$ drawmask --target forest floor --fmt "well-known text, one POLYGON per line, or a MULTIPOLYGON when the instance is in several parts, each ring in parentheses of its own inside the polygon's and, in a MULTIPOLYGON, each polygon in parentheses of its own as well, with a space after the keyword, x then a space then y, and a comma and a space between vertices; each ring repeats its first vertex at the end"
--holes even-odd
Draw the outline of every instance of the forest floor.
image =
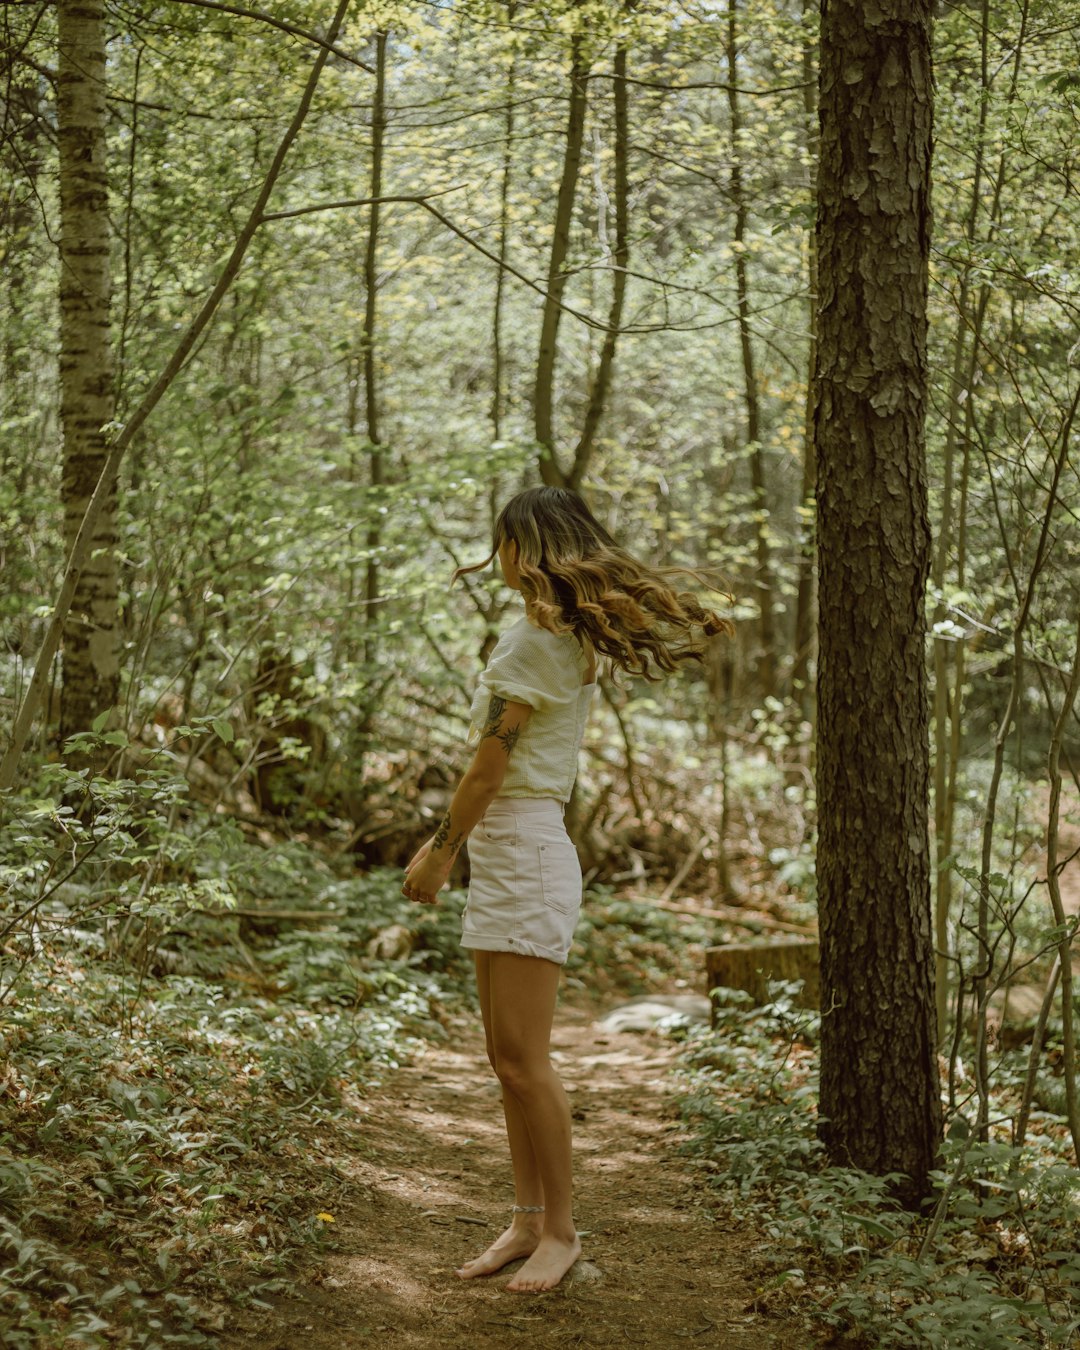
POLYGON ((584 1255, 558 1289, 543 1295, 513 1294, 504 1287, 520 1261, 486 1280, 462 1281, 453 1270, 492 1242, 508 1221, 512 1195, 498 1089, 484 1055, 482 1032, 474 1020, 461 1014, 450 1020, 448 1045, 430 1046, 366 1097, 355 1127, 355 1148, 331 1162, 351 1183, 333 1215, 333 1248, 297 1275, 293 1291, 270 1299, 271 1308, 233 1314, 218 1343, 229 1350, 346 1350, 367 1345, 458 1350, 480 1346, 638 1346, 657 1349, 701 1343, 739 1350, 808 1350, 821 1342, 820 1332, 760 1293, 769 1276, 766 1239, 720 1213, 678 1147, 682 1134, 668 1076, 679 1049, 657 1032, 610 1032, 596 1022, 602 1011, 579 999, 559 1005, 552 1055, 566 1084, 574 1117, 577 1222, 583 1237, 584 1255))

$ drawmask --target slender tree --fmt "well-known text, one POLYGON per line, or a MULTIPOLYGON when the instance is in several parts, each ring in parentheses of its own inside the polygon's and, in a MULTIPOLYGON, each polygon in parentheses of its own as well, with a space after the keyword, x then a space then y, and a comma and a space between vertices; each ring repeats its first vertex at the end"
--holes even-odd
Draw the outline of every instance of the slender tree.
POLYGON ((933 97, 930 0, 888 0, 866 7, 857 0, 825 0, 822 11, 818 207, 819 300, 815 414, 819 554, 818 869, 822 966, 821 1133, 833 1160, 879 1173, 899 1171, 909 1179, 901 1189, 910 1201, 923 1194, 938 1150, 941 1126, 930 911, 929 768, 924 599, 930 552, 925 454, 926 332, 933 97))
MULTIPOLYGON (((500 175, 499 202, 498 264, 495 274, 495 290, 492 321, 492 393, 490 413, 493 439, 500 442, 503 435, 503 420, 506 397, 506 387, 503 327, 506 274, 505 268, 509 249, 510 197, 514 166, 515 94, 517 71, 516 50, 512 48, 506 76, 503 134, 503 151, 500 175)), ((516 13, 516 0, 506 0, 506 20, 508 27, 513 25, 516 13)))
MULTIPOLYGON (((62 494, 65 544, 70 552, 108 456, 107 428, 114 414, 114 384, 110 334, 110 243, 106 159, 106 68, 104 0, 60 0, 57 7, 59 50, 57 107, 61 220, 60 241, 60 363, 63 452, 62 494)), ((62 734, 88 729, 96 715, 116 704, 119 686, 118 579, 116 559, 116 479, 108 487, 63 632, 62 734)))
POLYGON ((749 214, 743 168, 742 112, 738 86, 738 29, 739 7, 735 0, 729 0, 725 49, 728 106, 730 123, 730 191, 734 213, 733 243, 739 337, 746 415, 746 433, 754 517, 753 522, 756 563, 756 592, 759 612, 756 672, 759 690, 763 697, 776 694, 776 644, 774 628, 774 592, 773 567, 768 537, 769 517, 762 435, 759 383, 750 319, 751 299, 747 254, 749 214))
POLYGON ((571 64, 569 76, 569 96, 561 175, 556 202, 552 243, 548 261, 545 304, 543 308, 533 396, 535 438, 540 450, 540 474, 547 484, 562 485, 567 479, 557 460, 554 421, 554 382, 563 297, 567 280, 565 266, 568 256, 585 130, 588 67, 583 36, 576 31, 571 40, 571 64))
POLYGON ((365 623, 367 631, 364 660, 369 664, 375 661, 375 648, 372 630, 377 614, 379 591, 379 553, 382 535, 377 494, 384 484, 385 477, 379 419, 376 352, 376 327, 378 282, 377 263, 386 122, 386 89, 387 33, 381 30, 376 36, 376 74, 372 110, 369 226, 366 243, 363 275, 365 291, 364 329, 362 340, 364 391, 367 439, 370 458, 370 480, 373 497, 366 542, 368 554, 365 596, 366 600, 365 623))
MULTIPOLYGON (((797 587, 793 659, 791 678, 793 692, 805 714, 813 713, 813 689, 810 671, 814 655, 816 599, 816 539, 814 494, 816 477, 813 430, 813 402, 817 354, 816 321, 818 278, 816 239, 811 233, 808 250, 807 274, 810 303, 807 395, 805 403, 803 476, 800 496, 801 526, 800 550, 797 566, 797 587)), ((803 98, 803 133, 809 190, 813 191, 817 151, 817 116, 816 83, 813 77, 817 61, 816 43, 807 33, 802 48, 803 98)), ((802 0, 802 17, 805 28, 809 25, 812 0, 802 0)))

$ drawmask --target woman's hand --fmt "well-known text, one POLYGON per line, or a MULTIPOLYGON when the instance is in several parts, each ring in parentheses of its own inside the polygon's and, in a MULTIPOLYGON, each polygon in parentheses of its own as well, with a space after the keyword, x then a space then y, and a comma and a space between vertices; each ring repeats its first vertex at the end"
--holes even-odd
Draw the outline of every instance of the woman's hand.
POLYGON ((472 764, 463 777, 446 814, 432 838, 417 851, 406 868, 402 893, 411 900, 434 905, 439 890, 446 884, 455 859, 472 829, 497 795, 503 782, 509 757, 532 712, 530 705, 510 702, 493 693, 481 739, 472 764))
POLYGON ((434 841, 431 838, 418 849, 404 869, 407 874, 410 871, 430 853, 434 841))
POLYGON ((408 898, 419 903, 436 904, 438 891, 446 884, 453 861, 453 856, 447 857, 441 854, 438 858, 431 858, 432 841, 428 841, 416 854, 407 867, 402 892, 408 898))

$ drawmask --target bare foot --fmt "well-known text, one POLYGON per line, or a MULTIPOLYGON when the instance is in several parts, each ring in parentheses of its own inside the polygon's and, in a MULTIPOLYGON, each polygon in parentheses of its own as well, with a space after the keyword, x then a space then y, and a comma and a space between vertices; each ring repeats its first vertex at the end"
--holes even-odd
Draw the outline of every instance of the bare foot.
POLYGON ((531 1257, 506 1285, 507 1289, 514 1292, 540 1292, 554 1288, 581 1255, 581 1244, 576 1232, 572 1241, 565 1241, 546 1234, 540 1241, 531 1257))
POLYGON ((514 1260, 531 1255, 540 1243, 541 1225, 535 1221, 530 1222, 516 1215, 514 1220, 501 1236, 481 1255, 456 1270, 460 1278, 467 1279, 492 1274, 514 1260))

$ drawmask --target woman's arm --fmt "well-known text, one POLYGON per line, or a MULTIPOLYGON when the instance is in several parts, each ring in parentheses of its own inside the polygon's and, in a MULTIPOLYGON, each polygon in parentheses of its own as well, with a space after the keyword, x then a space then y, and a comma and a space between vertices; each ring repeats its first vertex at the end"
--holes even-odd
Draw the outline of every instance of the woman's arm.
POLYGON ((532 711, 529 705, 506 700, 493 693, 478 748, 471 765, 462 778, 444 818, 432 839, 419 850, 408 865, 402 892, 410 898, 423 903, 435 903, 437 894, 448 878, 453 862, 469 834, 497 795, 504 779, 509 758, 532 711))

